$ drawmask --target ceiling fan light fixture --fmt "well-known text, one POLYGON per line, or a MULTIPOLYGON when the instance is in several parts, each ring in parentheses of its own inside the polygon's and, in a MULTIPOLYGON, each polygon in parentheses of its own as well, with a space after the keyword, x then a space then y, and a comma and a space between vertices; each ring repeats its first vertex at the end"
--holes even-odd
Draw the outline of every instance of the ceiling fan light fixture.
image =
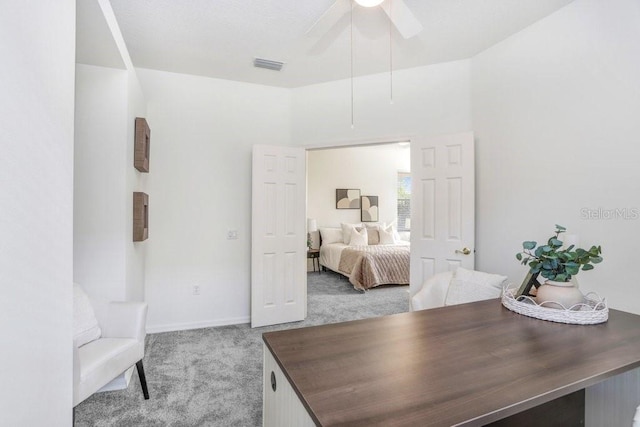
POLYGON ((356 3, 361 6, 366 7, 374 7, 379 5, 385 0, 355 0, 356 3))

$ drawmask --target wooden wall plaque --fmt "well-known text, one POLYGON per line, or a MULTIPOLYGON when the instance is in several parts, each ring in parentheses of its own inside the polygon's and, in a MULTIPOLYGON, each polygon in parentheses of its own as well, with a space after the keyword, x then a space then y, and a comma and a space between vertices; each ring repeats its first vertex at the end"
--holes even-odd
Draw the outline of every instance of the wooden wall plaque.
POLYGON ((150 138, 150 129, 145 118, 135 118, 135 132, 134 155, 134 167, 141 172, 148 173, 149 171, 150 138))
POLYGON ((133 242, 143 241, 148 238, 148 218, 149 198, 147 194, 143 192, 133 192, 133 242))

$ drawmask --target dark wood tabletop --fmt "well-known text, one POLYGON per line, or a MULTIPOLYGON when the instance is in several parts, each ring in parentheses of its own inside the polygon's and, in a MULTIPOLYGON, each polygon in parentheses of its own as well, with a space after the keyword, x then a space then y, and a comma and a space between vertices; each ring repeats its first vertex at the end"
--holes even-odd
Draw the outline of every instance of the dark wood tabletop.
POLYGON ((561 324, 534 319, 511 312, 502 306, 498 299, 322 326, 265 333, 262 338, 317 425, 384 426, 409 425, 429 426, 484 425, 564 396, 640 365, 640 316, 610 309, 608 323, 587 326, 561 324))

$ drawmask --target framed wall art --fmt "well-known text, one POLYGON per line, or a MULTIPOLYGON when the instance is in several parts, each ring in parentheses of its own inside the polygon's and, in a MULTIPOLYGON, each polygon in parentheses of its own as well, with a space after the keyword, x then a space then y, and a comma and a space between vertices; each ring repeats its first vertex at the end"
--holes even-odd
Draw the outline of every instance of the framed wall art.
POLYGON ((147 240, 149 233, 149 196, 143 192, 133 192, 133 241, 136 242, 147 240))
POLYGON ((336 209, 360 209, 360 189, 336 189, 336 209))
POLYGON ((135 132, 134 155, 134 167, 139 171, 145 173, 149 172, 150 137, 150 129, 145 118, 138 118, 135 119, 135 132))
POLYGON ((361 222, 377 222, 379 219, 378 196, 361 196, 361 222))

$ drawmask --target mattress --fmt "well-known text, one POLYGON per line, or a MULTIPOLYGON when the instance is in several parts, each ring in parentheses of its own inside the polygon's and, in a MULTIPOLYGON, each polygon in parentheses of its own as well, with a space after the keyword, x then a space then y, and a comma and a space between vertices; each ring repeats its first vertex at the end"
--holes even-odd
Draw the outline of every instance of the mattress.
POLYGON ((343 243, 333 243, 329 244, 323 244, 320 248, 320 252, 319 261, 321 265, 326 267, 334 271, 346 275, 339 271, 339 266, 342 250, 349 246, 343 243))
POLYGON ((385 284, 409 284, 409 260, 410 256, 409 243, 404 241, 393 245, 351 246, 341 243, 334 243, 322 245, 320 249, 320 264, 334 271, 347 277, 356 289, 363 290, 385 284))

